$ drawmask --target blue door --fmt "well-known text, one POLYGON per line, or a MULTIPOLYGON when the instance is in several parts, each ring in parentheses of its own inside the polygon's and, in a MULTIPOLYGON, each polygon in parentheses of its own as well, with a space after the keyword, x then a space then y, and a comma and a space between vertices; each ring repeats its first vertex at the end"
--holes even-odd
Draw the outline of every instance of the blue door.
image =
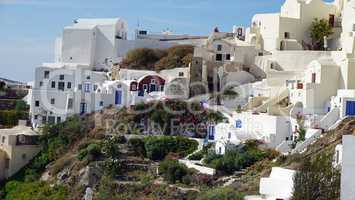
POLYGON ((346 116, 355 116, 355 101, 347 101, 346 104, 346 116))
POLYGON ((80 106, 80 114, 85 114, 87 111, 87 104, 85 103, 81 103, 80 106))
POLYGON ((210 140, 214 140, 215 136, 215 127, 213 126, 209 126, 208 129, 208 139, 210 140))
POLYGON ((117 91, 116 89, 115 98, 115 105, 121 105, 122 103, 122 91, 117 91))
POLYGON ((154 84, 150 84, 150 92, 155 92, 156 90, 156 85, 154 84))

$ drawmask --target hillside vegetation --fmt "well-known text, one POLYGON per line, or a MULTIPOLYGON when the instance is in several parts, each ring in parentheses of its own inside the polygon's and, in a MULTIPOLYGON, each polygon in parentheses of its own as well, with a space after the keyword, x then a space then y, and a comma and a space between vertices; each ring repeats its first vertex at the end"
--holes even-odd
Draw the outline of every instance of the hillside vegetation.
POLYGON ((158 49, 140 48, 129 51, 124 59, 121 64, 122 68, 132 69, 147 70, 160 71, 166 69, 171 69, 179 67, 188 67, 192 60, 193 55, 194 47, 190 45, 178 45, 165 50, 158 49))
MULTIPOLYGON (((168 119, 178 118, 179 123, 190 122, 195 118, 195 123, 211 120, 219 121, 224 119, 219 114, 202 108, 197 104, 193 104, 195 109, 202 111, 194 114, 188 111, 186 102, 170 101, 152 104, 143 104, 127 109, 116 110, 115 108, 109 108, 99 112, 80 116, 75 116, 60 124, 44 126, 40 141, 43 149, 39 155, 35 157, 31 163, 10 180, 0 186, 0 199, 9 200, 80 200, 86 195, 93 195, 93 199, 104 200, 120 200, 141 199, 164 200, 206 200, 221 199, 234 200, 242 199, 244 195, 257 194, 260 178, 264 176, 268 176, 273 166, 278 166, 300 170, 299 177, 313 175, 318 173, 309 173, 310 169, 316 169, 326 175, 328 183, 332 183, 333 191, 329 191, 328 185, 323 185, 321 179, 312 179, 312 188, 307 188, 310 184, 301 181, 297 191, 311 191, 315 194, 322 190, 327 194, 333 194, 336 200, 339 173, 329 167, 331 155, 324 157, 325 153, 332 153, 336 144, 340 143, 341 134, 351 134, 355 127, 355 119, 346 119, 337 130, 327 133, 318 141, 310 146, 305 153, 288 156, 278 156, 275 152, 265 149, 259 149, 257 143, 249 142, 244 148, 236 149, 224 157, 212 157, 210 163, 219 167, 219 171, 226 171, 234 179, 233 183, 227 187, 223 187, 226 181, 223 175, 211 176, 200 174, 176 161, 190 154, 197 149, 197 141, 181 136, 180 132, 172 133, 168 131, 159 136, 147 136, 137 128, 125 132, 119 128, 119 124, 141 124, 141 119, 149 119, 157 122, 166 123, 168 119), (163 108, 163 103, 169 108, 174 110, 185 111, 185 115, 167 115, 163 108), (155 108, 146 112, 139 112, 151 107, 155 108)), ((302 192, 298 192, 299 196, 295 199, 310 199, 302 196, 302 192)), ((203 149, 202 154, 210 153, 203 149)))
MULTIPOLYGON (((167 167, 167 171, 156 174, 161 160, 170 159, 175 160, 186 156, 197 149, 197 142, 181 136, 145 136, 140 132, 123 132, 114 127, 118 124, 125 124, 130 123, 137 124, 141 122, 137 119, 151 119, 159 122, 160 118, 154 119, 155 111, 160 115, 166 116, 161 103, 156 105, 162 107, 143 113, 135 114, 136 112, 154 106, 150 104, 143 104, 127 109, 116 110, 115 108, 109 108, 103 111, 82 116, 74 116, 62 123, 54 125, 47 125, 42 130, 43 134, 40 139, 42 149, 41 153, 34 158, 31 163, 10 180, 0 185, 0 199, 9 200, 38 200, 45 199, 53 200, 82 199, 88 187, 93 190, 94 199, 177 199, 195 199, 201 187, 208 187, 213 181, 212 177, 201 175, 193 171, 187 170, 183 167, 169 163, 167 167), (131 138, 125 138, 124 133, 129 135, 133 133, 138 134, 131 138), (177 185, 169 185, 172 179, 177 184, 181 184, 182 188, 177 185), (183 179, 180 173, 188 175, 183 179)), ((207 120, 209 115, 212 120, 220 114, 210 111, 205 111, 197 104, 193 104, 204 112, 197 114, 188 113, 187 104, 183 102, 166 102, 167 107, 174 110, 186 111, 187 113, 183 115, 186 120, 195 115, 197 122, 207 120)), ((179 115, 169 117, 171 118, 181 116, 179 115)))

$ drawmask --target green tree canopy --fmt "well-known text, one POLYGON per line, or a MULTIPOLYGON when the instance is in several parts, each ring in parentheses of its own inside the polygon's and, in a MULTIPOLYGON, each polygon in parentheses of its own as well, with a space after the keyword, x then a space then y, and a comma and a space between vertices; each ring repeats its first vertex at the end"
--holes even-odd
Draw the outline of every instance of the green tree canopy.
POLYGON ((328 37, 333 34, 333 31, 331 26, 327 20, 323 19, 318 20, 316 17, 312 23, 310 30, 310 36, 312 39, 312 44, 314 49, 317 50, 322 49, 322 48, 324 44, 324 37, 328 37))

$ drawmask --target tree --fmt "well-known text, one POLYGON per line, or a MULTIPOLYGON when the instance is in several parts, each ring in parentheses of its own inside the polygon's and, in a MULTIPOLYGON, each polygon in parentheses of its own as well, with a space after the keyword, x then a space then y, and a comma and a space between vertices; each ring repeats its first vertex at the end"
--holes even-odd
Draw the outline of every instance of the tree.
POLYGON ((27 109, 27 105, 25 101, 21 100, 17 100, 16 103, 15 109, 17 112, 26 111, 27 109))
POLYGON ((310 30, 310 36, 312 39, 312 43, 313 49, 318 50, 322 49, 324 44, 324 37, 328 37, 333 34, 333 31, 331 26, 327 20, 323 19, 320 20, 318 19, 316 17, 312 23, 310 30))
POLYGON ((294 180, 294 191, 293 195, 292 200, 311 200, 334 199, 340 199, 340 172, 338 168, 333 168, 332 164, 332 160, 333 156, 330 154, 322 154, 324 155, 319 155, 314 159, 304 159, 299 170, 296 174, 294 180))

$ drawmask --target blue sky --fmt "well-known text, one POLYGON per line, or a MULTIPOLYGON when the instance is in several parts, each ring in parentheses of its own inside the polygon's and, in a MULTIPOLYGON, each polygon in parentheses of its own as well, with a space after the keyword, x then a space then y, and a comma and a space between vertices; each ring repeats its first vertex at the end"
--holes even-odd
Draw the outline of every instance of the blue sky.
POLYGON ((49 62, 53 61, 53 51, 54 41, 56 37, 61 35, 63 27, 71 24, 74 19, 82 17, 88 17, 92 18, 119 17, 126 19, 128 21, 131 37, 139 21, 141 28, 148 29, 149 31, 158 32, 168 28, 176 33, 185 33, 203 35, 209 34, 216 25, 223 31, 231 31, 233 25, 249 25, 251 18, 255 13, 272 12, 279 11, 280 7, 284 0, 0 0, 0 77, 8 78, 23 81, 31 81, 34 77, 34 68, 44 62, 49 62))

